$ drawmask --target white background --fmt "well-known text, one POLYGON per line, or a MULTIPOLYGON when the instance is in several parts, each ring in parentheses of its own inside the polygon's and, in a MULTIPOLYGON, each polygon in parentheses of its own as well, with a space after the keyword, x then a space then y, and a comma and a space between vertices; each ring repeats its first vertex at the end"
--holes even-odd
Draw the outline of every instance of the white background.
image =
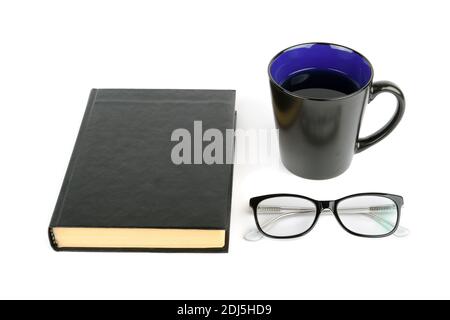
MULTIPOLYGON (((222 1, 26 1, 2 1, 0 8, 0 298, 375 298, 450 298, 450 263, 449 160, 449 53, 448 32, 450 25, 445 1, 222 1), (406 113, 398 128, 384 141, 355 157, 351 168, 340 177, 326 181, 311 181, 298 178, 278 166, 236 166, 232 215, 230 252, 226 254, 142 254, 56 253, 49 247, 47 229, 91 88, 176 88, 237 89, 238 128, 270 128, 274 127, 266 68, 273 55, 291 45, 312 41, 327 41, 349 46, 363 53, 374 64, 375 80, 392 80, 401 87, 407 99, 406 113), (274 241, 246 242, 242 237, 254 224, 247 205, 249 197, 272 192, 297 193, 320 199, 331 199, 363 191, 377 191, 401 194, 405 199, 402 224, 412 230, 409 237, 372 240, 353 237, 342 230, 333 217, 323 216, 313 232, 303 238, 292 241, 274 241)), ((367 134, 379 128, 393 113, 394 99, 383 95, 367 108, 362 131, 367 134)))

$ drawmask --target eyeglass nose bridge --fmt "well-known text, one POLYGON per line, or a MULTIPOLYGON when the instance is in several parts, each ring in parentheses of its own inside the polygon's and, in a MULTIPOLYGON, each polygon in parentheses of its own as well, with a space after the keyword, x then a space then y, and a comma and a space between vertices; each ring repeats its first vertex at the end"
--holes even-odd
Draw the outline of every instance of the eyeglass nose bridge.
POLYGON ((320 212, 325 211, 323 210, 328 210, 332 212, 335 212, 335 201, 329 200, 325 200, 327 201, 321 201, 319 202, 319 206, 320 212))

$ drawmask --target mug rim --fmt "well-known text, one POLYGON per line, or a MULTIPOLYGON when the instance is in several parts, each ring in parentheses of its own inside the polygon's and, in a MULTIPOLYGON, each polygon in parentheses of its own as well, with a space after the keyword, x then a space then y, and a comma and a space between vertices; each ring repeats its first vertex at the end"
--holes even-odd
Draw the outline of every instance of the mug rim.
POLYGON ((343 100, 355 96, 364 91, 370 86, 373 81, 374 75, 374 71, 373 67, 371 63, 364 55, 357 51, 349 47, 342 45, 334 43, 326 42, 307 42, 305 43, 297 44, 284 49, 275 55, 270 61, 268 66, 268 70, 269 78, 270 82, 285 93, 292 97, 315 101, 332 101, 343 100), (327 45, 334 46, 350 50, 358 55, 365 60, 368 64, 370 68, 371 73, 370 78, 365 85, 358 90, 350 94, 341 97, 331 98, 318 98, 296 95, 289 91, 285 89, 274 80, 270 70, 272 65, 276 59, 284 53, 296 47, 308 45, 317 45, 315 44, 323 45, 327 45))

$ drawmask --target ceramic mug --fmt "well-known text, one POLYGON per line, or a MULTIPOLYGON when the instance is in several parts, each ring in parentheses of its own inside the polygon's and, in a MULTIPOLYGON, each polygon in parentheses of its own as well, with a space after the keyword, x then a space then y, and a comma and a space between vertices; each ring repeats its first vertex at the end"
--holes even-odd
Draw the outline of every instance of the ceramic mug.
POLYGON ((405 101, 403 93, 394 83, 386 81, 373 82, 373 66, 364 56, 352 49, 339 45, 327 43, 308 43, 294 46, 284 50, 276 55, 271 61, 268 68, 271 92, 276 125, 279 130, 279 140, 281 159, 286 168, 298 176, 310 179, 329 179, 342 174, 350 165, 354 154, 362 151, 382 140, 393 131, 403 116, 405 108, 405 101), (360 138, 359 133, 365 106, 379 94, 385 92, 393 94, 398 101, 395 113, 385 126, 367 137, 360 138), (300 88, 299 92, 292 90, 300 88))

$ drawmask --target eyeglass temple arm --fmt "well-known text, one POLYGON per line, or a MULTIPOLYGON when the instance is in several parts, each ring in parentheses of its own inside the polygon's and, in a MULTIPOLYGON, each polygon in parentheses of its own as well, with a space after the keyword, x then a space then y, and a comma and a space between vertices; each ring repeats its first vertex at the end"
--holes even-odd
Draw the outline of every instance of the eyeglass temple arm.
MULTIPOLYGON (((340 212, 344 213, 347 212, 349 213, 354 212, 359 214, 363 214, 376 221, 387 230, 392 229, 395 225, 389 221, 379 216, 374 214, 374 212, 379 212, 383 210, 391 210, 393 206, 389 205, 390 206, 375 206, 367 208, 350 208, 340 209, 340 212)), ((279 213, 283 210, 290 210, 292 211, 278 216, 273 219, 266 222, 260 227, 264 228, 283 218, 300 213, 310 213, 315 211, 309 208, 288 207, 272 206, 258 206, 259 209, 261 209, 267 213, 279 213)), ((244 237, 248 240, 252 240, 253 236, 257 235, 259 239, 263 236, 261 232, 257 229, 249 231, 244 237)), ((409 234, 409 230, 399 225, 394 235, 401 237, 405 236, 409 234)))
MULTIPOLYGON (((377 212, 391 210, 394 206, 389 205, 387 206, 375 206, 367 208, 348 208, 340 209, 340 213, 351 213, 362 214, 366 215, 375 220, 386 229, 389 230, 396 226, 389 221, 375 214, 374 212, 377 212)), ((314 212, 314 210, 307 208, 295 207, 297 208, 291 207, 285 207, 263 206, 257 207, 268 213, 279 213, 284 210, 288 210, 292 211, 278 217, 283 217, 298 213, 307 213, 314 212)), ((268 221, 271 222, 276 222, 274 221, 268 221)))

